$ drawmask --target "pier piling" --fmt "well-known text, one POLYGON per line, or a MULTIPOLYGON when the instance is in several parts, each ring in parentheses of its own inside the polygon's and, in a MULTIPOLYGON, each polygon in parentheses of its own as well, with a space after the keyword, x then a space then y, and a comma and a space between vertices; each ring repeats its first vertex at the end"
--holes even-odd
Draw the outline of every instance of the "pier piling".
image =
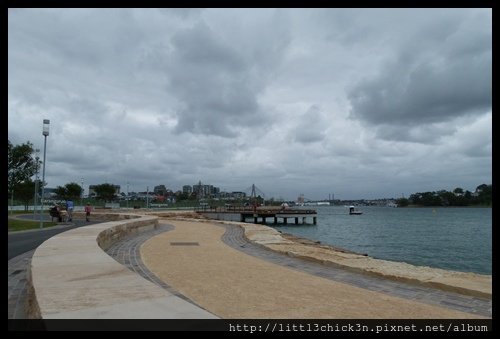
POLYGON ((212 219, 246 222, 251 217, 254 224, 266 224, 268 218, 273 218, 272 223, 276 225, 280 217, 283 221, 283 224, 288 224, 288 219, 293 217, 295 226, 300 224, 300 218, 302 218, 302 224, 306 224, 307 217, 311 217, 314 225, 317 224, 316 210, 294 209, 289 208, 285 209, 280 209, 269 207, 253 208, 243 207, 237 208, 231 207, 233 208, 213 208, 209 209, 205 208, 196 212, 212 219))

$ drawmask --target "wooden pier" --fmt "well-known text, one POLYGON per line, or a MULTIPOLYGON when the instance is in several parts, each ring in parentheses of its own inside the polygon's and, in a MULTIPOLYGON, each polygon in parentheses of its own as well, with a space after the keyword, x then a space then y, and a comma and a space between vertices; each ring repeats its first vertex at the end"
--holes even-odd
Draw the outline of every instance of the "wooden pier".
POLYGON ((203 207, 198 209, 197 213, 201 214, 210 219, 233 221, 246 222, 250 219, 254 224, 266 224, 269 219, 274 224, 278 224, 280 218, 283 224, 294 223, 295 225, 302 224, 306 224, 307 218, 312 218, 312 224, 317 225, 317 214, 316 210, 308 209, 301 209, 270 207, 266 208, 264 205, 263 207, 239 207, 213 208, 203 207))

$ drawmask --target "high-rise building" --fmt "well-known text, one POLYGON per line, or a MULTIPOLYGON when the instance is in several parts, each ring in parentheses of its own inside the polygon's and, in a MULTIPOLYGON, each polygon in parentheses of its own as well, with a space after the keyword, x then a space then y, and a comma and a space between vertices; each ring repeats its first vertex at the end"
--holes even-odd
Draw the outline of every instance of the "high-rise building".
POLYGON ((182 188, 182 192, 187 194, 190 195, 193 191, 192 186, 190 185, 184 185, 182 188))

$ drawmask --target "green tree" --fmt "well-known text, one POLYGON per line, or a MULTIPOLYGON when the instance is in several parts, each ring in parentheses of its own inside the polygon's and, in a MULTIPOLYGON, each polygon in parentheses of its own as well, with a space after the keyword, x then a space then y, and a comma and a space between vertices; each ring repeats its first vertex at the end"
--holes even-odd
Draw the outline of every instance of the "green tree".
POLYGON ((29 177, 28 179, 22 182, 17 184, 14 188, 15 194, 16 194, 16 198, 22 201, 24 205, 25 211, 27 211, 29 205, 33 200, 35 192, 35 184, 29 177))
POLYGON ((34 152, 32 144, 28 141, 27 143, 14 146, 8 139, 8 190, 10 195, 18 183, 19 184, 29 180, 36 173, 37 167, 36 160, 31 156, 34 152))
POLYGON ((467 206, 477 204, 491 206, 492 200, 492 185, 481 184, 483 185, 478 185, 474 194, 469 191, 465 191, 461 188, 455 188, 452 192, 444 190, 433 192, 415 193, 410 196, 410 200, 413 204, 423 206, 467 206))
POLYGON ((469 202, 467 203, 471 203, 473 198, 472 194, 471 192, 467 190, 464 195, 465 199, 469 202))
POLYGON ((491 185, 482 184, 476 187, 476 192, 478 192, 478 193, 483 191, 487 191, 491 186, 491 185))
POLYGON ((413 198, 414 203, 418 205, 429 206, 441 206, 442 204, 442 200, 440 196, 439 192, 425 192, 421 193, 416 193, 415 195, 411 195, 410 198, 413 198))
POLYGON ((477 195, 477 202, 482 205, 491 205, 492 199, 492 185, 491 185, 482 184, 477 187, 475 192, 477 195))
POLYGON ((54 190, 54 192, 59 199, 65 199, 66 193, 66 188, 63 186, 57 186, 54 190))
POLYGON ((77 183, 71 182, 73 183, 69 183, 64 186, 57 186, 54 192, 58 195, 57 196, 65 200, 72 199, 76 199, 80 197, 82 193, 83 188, 79 185, 77 183))
POLYGON ((259 205, 263 205, 264 201, 264 198, 261 197, 261 195, 259 195, 254 199, 256 200, 252 203, 259 205))
POLYGON ((115 189, 114 185, 107 183, 103 183, 105 184, 97 185, 94 188, 98 199, 102 200, 106 202, 109 201, 113 201, 115 197, 115 189))
POLYGON ((421 194, 419 193, 415 193, 410 195, 409 200, 410 200, 412 204, 417 205, 421 205, 421 194))
POLYGON ((179 201, 188 200, 189 196, 187 193, 179 191, 178 190, 175 194, 176 198, 176 201, 179 201))
POLYGON ((438 192, 438 195, 440 199, 440 204, 443 206, 454 206, 456 205, 457 197, 454 193, 444 190, 442 190, 438 192))
POLYGON ((400 207, 405 207, 409 205, 409 199, 405 198, 398 198, 400 199, 396 199, 396 204, 400 207))

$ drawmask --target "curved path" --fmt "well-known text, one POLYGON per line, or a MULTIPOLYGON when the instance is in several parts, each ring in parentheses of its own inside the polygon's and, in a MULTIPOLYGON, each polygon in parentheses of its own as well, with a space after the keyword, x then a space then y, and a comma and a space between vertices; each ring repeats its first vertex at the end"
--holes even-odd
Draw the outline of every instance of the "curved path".
MULTIPOLYGON (((94 224, 101 221, 86 222, 84 219, 74 217, 73 222, 63 222, 59 223, 55 226, 50 227, 11 232, 8 232, 8 258, 9 260, 13 258, 37 247, 46 240, 57 234, 73 228, 94 224)), ((21 214, 9 218, 21 220, 39 221, 38 215, 34 216, 33 214, 21 214)), ((44 222, 50 222, 52 218, 48 215, 44 215, 44 222)))
POLYGON ((174 295, 183 299, 199 307, 201 307, 188 298, 181 294, 160 279, 147 268, 142 261, 140 255, 140 247, 144 242, 153 237, 164 232, 170 231, 174 229, 173 225, 160 224, 157 229, 140 233, 139 235, 131 235, 122 239, 111 246, 106 250, 106 253, 135 273, 165 289, 174 295))
POLYGON ((27 291, 27 269, 29 266, 35 249, 31 250, 13 258, 8 261, 8 319, 26 319, 27 317, 26 313, 27 291))
POLYGON ((472 318, 491 317, 491 301, 377 278, 347 271, 280 254, 260 247, 246 241, 239 226, 200 222, 173 221, 167 221, 177 227, 172 231, 161 234, 146 241, 141 248, 142 259, 154 274, 184 295, 222 318, 472 318))
MULTIPOLYGON (((41 243, 59 233, 78 227, 99 223, 100 221, 87 222, 83 219, 74 218, 73 223, 60 223, 56 226, 48 228, 11 232, 8 233, 8 319, 26 319, 26 310, 27 282, 26 278, 27 274, 27 269, 31 262, 31 259, 35 250, 41 243)), ((22 214, 11 217, 15 219, 28 220, 38 220, 38 215, 33 217, 33 214, 22 214)), ((49 215, 44 215, 44 221, 50 221, 51 219, 49 215)))
MULTIPOLYGON (((463 318, 483 316, 491 318, 491 300, 482 299, 423 287, 419 287, 351 272, 313 262, 287 256, 267 249, 246 240, 241 227, 229 224, 169 221, 179 228, 163 222, 158 229, 123 239, 108 249, 107 253, 123 265, 181 298, 226 318, 280 318, 284 317, 297 318, 337 318, 360 317, 360 307, 367 303, 372 309, 361 309, 361 317, 390 318, 421 318, 463 318), (302 283, 291 298, 301 300, 297 296, 309 288, 309 282, 324 289, 324 279, 329 280, 333 285, 342 307, 337 308, 335 316, 323 304, 329 304, 326 296, 336 299, 334 293, 324 294, 322 298, 309 300, 313 305, 301 304, 303 309, 293 310, 293 302, 286 294, 290 284, 302 283), (174 272, 190 270, 196 266, 195 247, 203 249, 201 270, 203 279, 179 285, 182 279, 172 279, 173 272, 165 273, 157 264, 166 261, 169 266, 174 263, 174 272), (146 252, 160 243, 166 251, 154 252, 156 264, 150 265, 155 274, 145 266, 141 259, 140 247, 149 239, 144 248, 145 260, 151 262, 151 254, 146 252), (264 291, 258 300, 248 300, 255 296, 262 279, 266 281, 264 291), (268 291, 274 297, 268 310, 258 310, 263 304, 269 304, 265 297, 268 291), (345 295, 354 292, 368 292, 369 300, 363 300, 366 294, 349 296, 346 304, 345 295), (393 307, 403 307, 403 314, 401 309, 387 310, 386 305, 381 308, 376 306, 378 301, 393 307), (238 286, 233 278, 239 275, 248 280, 238 286), (202 296, 211 294, 215 305, 200 297, 200 290, 202 296), (281 271, 281 279, 272 281, 274 271, 281 271), (225 290, 236 292, 232 300, 223 297, 228 295, 225 290), (177 260, 169 256, 169 249, 177 251, 177 260), (215 286, 211 280, 219 281, 222 273, 222 286, 215 286), (211 262, 217 253, 222 254, 219 261, 211 262), (270 277, 260 273, 263 264, 270 277), (292 305, 288 311, 279 305, 288 305, 291 300, 292 305), (231 314, 234 304, 239 313, 231 314), (322 312, 318 314, 310 314, 311 310, 322 312), (189 265, 182 265, 187 258, 189 265), (211 269, 206 269, 207 260, 211 269), (230 306, 228 311, 224 310, 225 306, 230 306), (450 310, 462 311, 467 313, 455 312, 450 310), (244 263, 253 263, 249 267, 244 263)), ((9 260, 9 318, 24 318, 22 299, 25 283, 23 275, 34 251, 32 250, 9 260)))

